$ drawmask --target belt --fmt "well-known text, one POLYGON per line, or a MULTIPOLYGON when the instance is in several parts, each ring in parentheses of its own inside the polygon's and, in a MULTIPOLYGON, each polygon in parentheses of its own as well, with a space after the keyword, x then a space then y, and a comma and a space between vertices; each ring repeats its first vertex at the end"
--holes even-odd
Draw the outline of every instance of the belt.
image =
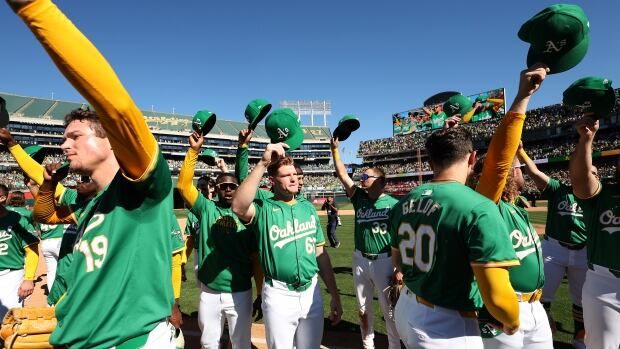
POLYGON ((585 242, 578 244, 568 243, 560 241, 556 239, 550 238, 546 235, 544 237, 545 240, 554 240, 558 242, 561 246, 566 248, 570 250, 579 250, 583 249, 586 245, 586 242, 585 242))
POLYGON ((391 250, 388 250, 388 252, 376 254, 371 254, 363 252, 362 252, 358 250, 363 257, 369 260, 376 260, 380 258, 386 258, 391 256, 391 250))
POLYGON ((448 310, 454 311, 459 313, 460 316, 464 318, 477 318, 478 316, 478 312, 476 311, 460 311, 452 309, 445 308, 437 306, 425 299, 419 296, 414 294, 412 291, 407 288, 406 289, 406 294, 411 297, 415 297, 416 301, 420 304, 432 309, 441 308, 448 310))
POLYGON ((620 278, 620 271, 609 268, 604 267, 597 265, 591 264, 593 263, 588 262, 588 268, 593 271, 595 271, 599 274, 607 274, 608 277, 615 276, 616 278, 620 278))
POLYGON ((272 278, 265 276, 265 282, 270 286, 282 289, 287 288, 289 291, 302 292, 308 289, 312 284, 314 277, 308 281, 304 283, 297 282, 295 283, 287 283, 277 280, 273 280, 272 278))
POLYGON ((519 293, 521 292, 516 293, 518 301, 521 302, 525 302, 532 303, 541 299, 542 295, 542 289, 538 289, 534 291, 526 293, 519 293))

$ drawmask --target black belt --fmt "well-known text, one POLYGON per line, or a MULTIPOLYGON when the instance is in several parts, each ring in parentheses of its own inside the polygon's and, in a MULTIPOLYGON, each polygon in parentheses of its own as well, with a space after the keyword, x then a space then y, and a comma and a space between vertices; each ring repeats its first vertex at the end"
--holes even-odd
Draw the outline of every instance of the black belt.
MULTIPOLYGON (((361 255, 365 258, 371 260, 376 260, 378 259, 380 255, 384 254, 385 253, 373 254, 365 253, 360 251, 361 255)), ((391 250, 389 250, 386 252, 388 257, 392 256, 391 255, 391 250)))
MULTIPOLYGON (((555 240, 563 247, 564 247, 570 250, 579 250, 583 249, 586 245, 586 242, 581 243, 579 244, 575 244, 567 243, 554 239, 555 240)), ((545 240, 549 240, 549 238, 546 234, 544 237, 545 240)))

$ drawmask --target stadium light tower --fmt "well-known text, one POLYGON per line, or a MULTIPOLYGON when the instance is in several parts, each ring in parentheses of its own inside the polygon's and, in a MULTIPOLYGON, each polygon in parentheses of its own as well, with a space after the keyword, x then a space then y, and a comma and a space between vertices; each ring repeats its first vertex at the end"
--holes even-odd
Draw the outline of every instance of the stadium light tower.
POLYGON ((327 117, 331 115, 331 101, 323 100, 312 100, 308 101, 296 100, 285 100, 280 102, 280 108, 288 108, 292 109, 295 113, 301 117, 304 116, 310 116, 311 124, 310 126, 315 126, 314 119, 315 116, 323 116, 323 125, 321 126, 328 127, 327 117))

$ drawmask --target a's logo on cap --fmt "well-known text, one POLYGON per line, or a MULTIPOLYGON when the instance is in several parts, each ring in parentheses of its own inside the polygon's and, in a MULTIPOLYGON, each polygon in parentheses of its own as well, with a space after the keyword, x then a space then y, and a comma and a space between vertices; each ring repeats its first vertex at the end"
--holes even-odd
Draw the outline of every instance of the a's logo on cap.
POLYGON ((545 53, 549 53, 558 52, 562 50, 566 44, 566 39, 562 39, 564 40, 559 41, 557 47, 556 45, 553 41, 549 40, 550 41, 546 41, 546 50, 542 52, 545 53))
POLYGON ((289 133, 289 129, 288 128, 280 129, 282 128, 277 128, 278 136, 279 139, 285 139, 287 138, 289 133))
POLYGON ((460 109, 460 105, 459 103, 455 103, 450 105, 449 106, 453 112, 455 112, 459 110, 460 109))

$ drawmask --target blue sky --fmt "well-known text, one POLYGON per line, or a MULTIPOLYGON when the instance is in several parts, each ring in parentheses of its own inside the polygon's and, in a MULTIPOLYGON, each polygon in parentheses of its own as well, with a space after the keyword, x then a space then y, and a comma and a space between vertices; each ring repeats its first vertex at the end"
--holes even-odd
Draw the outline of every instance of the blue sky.
MULTIPOLYGON (((524 68, 528 45, 518 39, 516 33, 523 22, 554 1, 386 1, 382 2, 340 0, 290 1, 177 1, 63 0, 56 3, 107 57, 140 108, 194 115, 195 110, 208 109, 216 112, 220 118, 242 120, 244 107, 253 98, 266 98, 276 105, 283 99, 328 100, 332 101, 333 115, 329 121, 332 131, 341 115, 354 114, 360 118, 362 127, 345 142, 345 161, 359 161, 353 154, 360 140, 388 137, 392 135, 391 114, 421 105, 427 97, 439 91, 456 90, 468 94, 505 86, 509 105, 517 87, 519 71, 524 68)), ((84 101, 58 72, 32 35, 5 5, 0 11, 0 28, 2 36, 0 91, 51 98, 73 101, 84 101)), ((620 84, 620 43, 617 16, 620 11, 620 1, 578 1, 590 19, 591 39, 589 52, 580 65, 567 72, 550 76, 531 104, 535 107, 560 102, 562 91, 576 79, 590 75, 604 76, 620 84)))

